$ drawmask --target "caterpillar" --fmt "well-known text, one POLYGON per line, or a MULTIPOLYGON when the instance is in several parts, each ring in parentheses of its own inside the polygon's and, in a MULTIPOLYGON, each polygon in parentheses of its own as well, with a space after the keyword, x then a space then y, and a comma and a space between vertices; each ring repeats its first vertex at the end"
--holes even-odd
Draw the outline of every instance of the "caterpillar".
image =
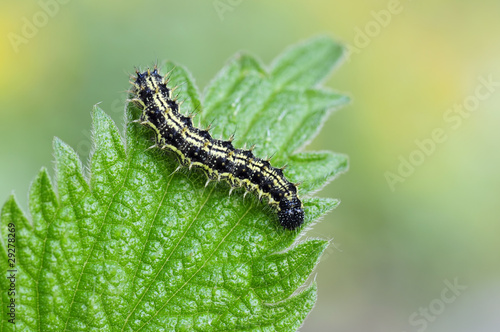
POLYGON ((175 152, 178 157, 181 166, 196 167, 202 168, 208 177, 207 184, 213 180, 219 181, 224 180, 230 184, 232 190, 237 187, 244 187, 247 191, 256 192, 259 198, 266 197, 269 205, 277 212, 278 218, 282 227, 289 230, 293 230, 299 227, 304 221, 304 214, 303 205, 297 193, 297 186, 286 179, 283 173, 283 168, 272 167, 269 161, 256 157, 252 152, 253 148, 248 150, 235 148, 232 144, 234 136, 227 140, 213 139, 209 131, 193 127, 192 116, 184 116, 179 112, 180 104, 172 95, 175 88, 167 88, 168 76, 162 77, 156 66, 151 70, 141 72, 136 70, 136 76, 132 76, 132 100, 142 111, 140 119, 134 121, 152 129, 157 147, 175 152))

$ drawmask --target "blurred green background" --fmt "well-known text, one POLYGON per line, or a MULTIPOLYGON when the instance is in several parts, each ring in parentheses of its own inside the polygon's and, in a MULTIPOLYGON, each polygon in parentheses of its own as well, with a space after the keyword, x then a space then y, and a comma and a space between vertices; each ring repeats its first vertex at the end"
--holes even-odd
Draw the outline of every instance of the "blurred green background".
POLYGON ((266 64, 289 45, 318 34, 326 34, 351 46, 351 56, 325 84, 351 95, 353 102, 330 117, 319 136, 309 145, 308 150, 329 149, 350 155, 351 170, 320 191, 319 196, 341 198, 342 205, 309 231, 309 236, 332 239, 332 244, 323 257, 315 277, 319 285, 318 302, 301 331, 500 331, 500 220, 499 216, 500 180, 499 169, 500 111, 500 30, 500 1, 439 0, 435 1, 244 1, 240 0, 136 2, 68 1, 57 8, 42 5, 56 1, 2 1, 0 8, 0 156, 0 199, 3 203, 12 191, 25 208, 30 181, 42 166, 53 169, 51 138, 58 136, 77 150, 83 161, 87 160, 90 145, 91 107, 97 103, 121 125, 129 73, 137 66, 151 65, 157 60, 169 59, 188 66, 202 89, 235 51, 244 50, 260 56, 266 64), (426 156, 414 141, 428 143, 437 127, 446 137, 426 156), (416 165, 391 186, 386 178, 389 171, 396 176, 402 159, 411 160, 416 165), (30 30, 25 22, 35 22, 41 27, 30 30), (493 81, 489 91, 480 79, 493 81), (452 113, 454 105, 463 107, 462 113, 452 113))

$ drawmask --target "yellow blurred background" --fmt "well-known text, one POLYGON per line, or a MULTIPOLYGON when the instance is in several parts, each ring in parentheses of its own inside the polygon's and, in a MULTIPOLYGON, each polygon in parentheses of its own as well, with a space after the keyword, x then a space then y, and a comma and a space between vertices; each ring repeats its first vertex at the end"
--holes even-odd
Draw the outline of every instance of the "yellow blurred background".
POLYGON ((320 299, 301 330, 350 332, 365 331, 434 331, 439 332, 500 331, 500 153, 500 2, 461 0, 411 1, 245 1, 241 0, 125 2, 45 0, 2 2, 0 12, 0 199, 3 203, 12 191, 26 210, 28 185, 42 166, 52 169, 52 138, 56 135, 75 148, 85 163, 90 147, 91 107, 97 103, 121 125, 129 73, 137 66, 147 66, 167 58, 187 66, 202 89, 235 51, 245 50, 259 56, 267 64, 287 46, 318 34, 327 34, 349 46, 351 56, 324 85, 348 93, 354 102, 332 115, 308 150, 328 149, 350 155, 350 171, 327 186, 318 196, 341 198, 342 204, 309 232, 309 236, 334 240, 316 271, 320 299))

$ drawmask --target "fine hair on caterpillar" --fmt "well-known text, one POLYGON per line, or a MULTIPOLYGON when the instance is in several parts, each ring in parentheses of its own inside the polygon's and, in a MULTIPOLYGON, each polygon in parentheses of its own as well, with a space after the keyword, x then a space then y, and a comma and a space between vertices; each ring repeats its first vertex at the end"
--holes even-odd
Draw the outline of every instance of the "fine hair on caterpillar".
POLYGON ((197 167, 203 169, 208 177, 208 181, 227 181, 234 188, 243 187, 248 191, 255 192, 261 200, 264 196, 272 208, 277 211, 280 224, 286 229, 293 230, 299 227, 304 222, 304 212, 302 203, 297 194, 297 186, 286 179, 283 173, 283 168, 272 167, 269 161, 256 157, 252 152, 253 146, 249 149, 239 149, 232 146, 233 135, 227 140, 213 139, 208 129, 200 129, 194 126, 192 120, 193 116, 185 116, 180 113, 180 103, 173 96, 174 88, 167 87, 168 80, 161 76, 155 66, 153 70, 149 69, 143 72, 137 70, 132 82, 133 86, 131 91, 134 101, 142 111, 140 119, 135 121, 153 130, 156 145, 159 149, 173 151, 177 156, 181 165, 189 167, 197 167))

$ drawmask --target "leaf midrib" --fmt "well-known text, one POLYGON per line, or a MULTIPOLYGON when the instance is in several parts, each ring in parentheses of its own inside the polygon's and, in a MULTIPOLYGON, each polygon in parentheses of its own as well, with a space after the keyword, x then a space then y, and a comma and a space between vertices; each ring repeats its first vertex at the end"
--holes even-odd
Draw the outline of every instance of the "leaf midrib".
MULTIPOLYGON (((123 331, 129 318, 134 314, 142 300, 147 293, 150 288, 156 280, 156 279, 163 269, 181 242, 185 237, 185 236, 192 226, 203 209, 211 195, 215 187, 212 187, 212 189, 194 217, 193 219, 186 229, 180 237, 176 245, 172 249, 170 253, 162 265, 158 270, 156 274, 152 279, 140 298, 137 300, 135 305, 133 309, 129 314, 123 327, 122 326, 122 331, 123 331)), ((140 329, 144 326, 144 324, 140 329)))
MULTIPOLYGON (((142 260, 144 257, 144 253, 147 247, 147 245, 153 226, 161 208, 169 189, 171 182, 173 178, 173 174, 171 174, 163 195, 162 199, 158 205, 157 209, 150 225, 148 232, 147 239, 144 244, 141 255, 140 255, 136 270, 132 279, 132 286, 134 286, 136 281, 137 275, 141 266, 142 260)), ((122 331, 124 330, 130 317, 131 317, 138 304, 144 295, 147 291, 147 288, 144 292, 142 297, 135 304, 134 309, 130 313, 125 320, 121 330, 122 331)), ((170 257, 172 255, 169 255, 169 259, 170 257)), ((133 307, 131 305, 129 308, 133 307)))
MULTIPOLYGON (((144 325, 140 327, 138 331, 139 331, 151 321, 158 313, 162 311, 172 298, 174 298, 176 294, 184 288, 208 263, 214 254, 218 252, 219 247, 224 243, 226 239, 234 230, 238 226, 240 222, 248 213, 252 209, 251 205, 243 214, 238 220, 235 224, 222 239, 209 256, 205 260, 202 266, 180 287, 179 287, 177 291, 172 294, 170 298, 166 301, 164 305, 163 304, 150 319, 146 321, 144 325)), ((206 204, 214 189, 208 195, 207 199, 200 209, 199 213, 206 204)), ((196 217, 200 214, 198 213, 196 217)), ((194 224, 194 219, 193 222, 194 224)), ((191 227, 192 223, 190 226, 191 227)))
MULTIPOLYGON (((93 255, 96 243, 98 243, 97 238, 101 232, 108 218, 108 214, 111 206, 115 203, 114 199, 121 191, 125 187, 131 168, 131 159, 127 160, 126 173, 123 177, 123 180, 119 189, 114 192, 112 198, 111 198, 105 213, 102 219, 103 221, 100 227, 95 240, 93 243, 90 251, 86 258, 86 259, 81 268, 77 284, 73 293, 72 299, 68 313, 68 315, 63 332, 67 330, 68 324, 71 317, 71 313, 73 308, 75 298, 78 291, 81 280, 85 270, 87 264, 90 258, 93 255)), ((88 193, 93 196, 90 185, 89 183, 88 189, 88 193)))

